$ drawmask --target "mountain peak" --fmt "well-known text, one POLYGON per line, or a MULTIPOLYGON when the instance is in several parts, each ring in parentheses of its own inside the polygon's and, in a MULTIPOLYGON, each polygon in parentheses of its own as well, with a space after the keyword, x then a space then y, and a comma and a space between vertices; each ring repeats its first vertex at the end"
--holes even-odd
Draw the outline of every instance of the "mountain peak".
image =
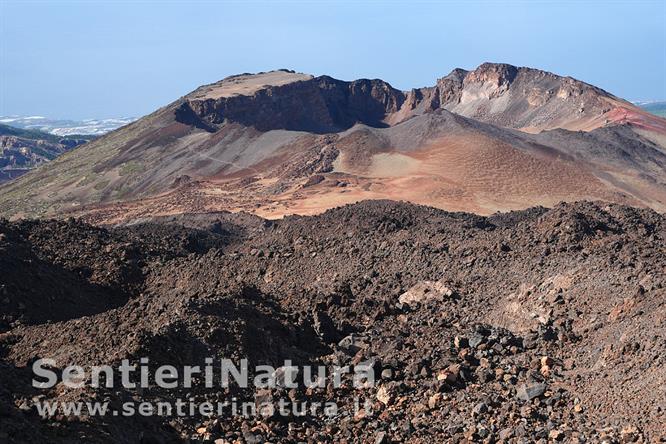
POLYGON ((461 68, 454 68, 448 75, 443 78, 458 79, 461 81, 463 80, 465 76, 469 73, 469 71, 461 68))
POLYGON ((490 80, 504 83, 510 83, 516 76, 518 74, 519 68, 510 64, 485 62, 475 69, 467 74, 467 78, 471 81, 477 80, 479 81, 490 80))

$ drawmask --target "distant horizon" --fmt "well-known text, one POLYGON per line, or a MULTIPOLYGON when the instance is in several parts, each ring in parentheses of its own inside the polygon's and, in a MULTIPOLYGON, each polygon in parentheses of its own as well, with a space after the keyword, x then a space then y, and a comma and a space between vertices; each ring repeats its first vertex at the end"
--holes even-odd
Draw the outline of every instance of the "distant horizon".
POLYGON ((316 75, 329 75, 338 79, 381 78, 400 90, 429 86, 455 68, 473 69, 486 61, 530 67, 581 80, 629 101, 666 101, 666 2, 645 0, 634 2, 584 2, 556 1, 528 3, 519 0, 497 3, 484 1, 462 2, 332 1, 257 1, 129 2, 108 0, 92 2, 0 0, 0 115, 35 115, 68 120, 99 119, 145 115, 204 84, 212 83, 233 74, 287 68, 316 75))

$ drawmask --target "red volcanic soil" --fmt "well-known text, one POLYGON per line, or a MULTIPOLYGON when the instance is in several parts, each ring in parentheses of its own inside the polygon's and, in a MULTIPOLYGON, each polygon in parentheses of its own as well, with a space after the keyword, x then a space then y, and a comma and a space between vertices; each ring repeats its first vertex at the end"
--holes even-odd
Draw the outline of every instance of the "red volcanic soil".
POLYGON ((666 135, 666 119, 664 119, 639 109, 634 109, 619 106, 607 113, 608 119, 612 122, 620 124, 629 124, 633 126, 658 133, 662 135, 666 135))

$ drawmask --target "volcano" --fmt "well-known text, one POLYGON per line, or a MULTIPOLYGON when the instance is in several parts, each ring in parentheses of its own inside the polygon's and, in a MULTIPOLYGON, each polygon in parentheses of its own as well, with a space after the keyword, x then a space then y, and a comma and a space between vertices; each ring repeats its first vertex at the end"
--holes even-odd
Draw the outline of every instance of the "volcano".
POLYGON ((292 214, 315 214, 340 205, 370 199, 402 200, 449 210, 488 214, 538 205, 552 206, 561 201, 598 200, 647 207, 663 212, 666 206, 666 121, 587 83, 534 69, 486 63, 471 71, 456 69, 433 86, 402 92, 381 79, 344 81, 283 70, 234 76, 200 88, 143 118, 76 149, 4 186, 0 195, 0 214, 13 218, 31 216, 81 216, 93 222, 110 223, 141 217, 226 210, 250 212, 270 219, 292 214))

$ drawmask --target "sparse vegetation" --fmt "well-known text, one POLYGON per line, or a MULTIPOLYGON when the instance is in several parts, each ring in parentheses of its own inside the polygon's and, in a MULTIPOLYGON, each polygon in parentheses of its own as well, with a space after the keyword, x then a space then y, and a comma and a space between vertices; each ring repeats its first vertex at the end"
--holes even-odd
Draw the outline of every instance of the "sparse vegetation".
POLYGON ((100 191, 107 187, 110 182, 109 180, 101 180, 94 185, 94 189, 98 191, 100 191))
POLYGON ((95 173, 91 173, 87 175, 86 175, 82 180, 78 182, 77 187, 83 187, 91 184, 97 181, 99 176, 95 173))
POLYGON ((129 161, 119 166, 119 175, 122 176, 133 175, 131 174, 139 173, 144 171, 144 166, 136 161, 129 161))

